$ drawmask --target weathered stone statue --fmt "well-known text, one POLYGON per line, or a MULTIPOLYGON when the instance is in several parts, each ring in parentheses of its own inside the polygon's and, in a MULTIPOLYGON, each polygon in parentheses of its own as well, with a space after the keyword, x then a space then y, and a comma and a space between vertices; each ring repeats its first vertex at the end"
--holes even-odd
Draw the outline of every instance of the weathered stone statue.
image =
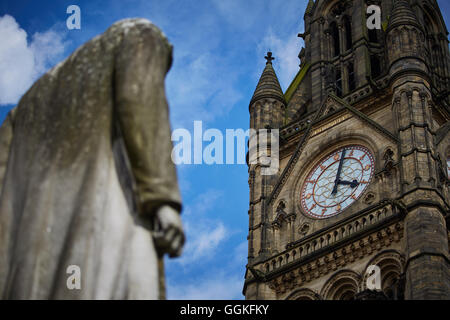
POLYGON ((171 65, 171 46, 161 31, 145 19, 128 19, 114 24, 103 34, 86 43, 68 58, 39 79, 23 97, 5 121, 0 130, 0 297, 4 299, 159 299, 163 291, 162 256, 165 252, 174 257, 179 255, 184 241, 180 217, 181 203, 174 165, 171 160, 172 142, 164 84, 165 76, 171 65), (81 288, 69 289, 70 265, 80 269, 81 288))

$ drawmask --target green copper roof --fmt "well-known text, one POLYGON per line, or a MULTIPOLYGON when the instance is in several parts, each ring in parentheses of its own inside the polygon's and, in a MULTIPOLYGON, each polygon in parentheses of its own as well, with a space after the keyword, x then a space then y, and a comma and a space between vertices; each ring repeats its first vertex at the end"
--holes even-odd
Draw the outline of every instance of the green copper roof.
POLYGON ((310 63, 306 62, 304 66, 300 69, 296 76, 286 91, 284 95, 286 102, 289 102, 293 95, 295 91, 298 87, 304 78, 310 67, 310 63))

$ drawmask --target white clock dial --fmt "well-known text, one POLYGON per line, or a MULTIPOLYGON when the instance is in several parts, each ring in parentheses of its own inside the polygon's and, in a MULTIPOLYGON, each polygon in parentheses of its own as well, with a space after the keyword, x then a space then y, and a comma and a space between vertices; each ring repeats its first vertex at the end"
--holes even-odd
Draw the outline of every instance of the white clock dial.
POLYGON ((301 205, 304 212, 309 215, 315 218, 327 218, 340 213, 358 199, 365 190, 370 182, 374 171, 374 158, 370 151, 365 147, 357 145, 352 145, 341 148, 335 151, 317 163, 308 175, 303 185, 301 193, 301 205))

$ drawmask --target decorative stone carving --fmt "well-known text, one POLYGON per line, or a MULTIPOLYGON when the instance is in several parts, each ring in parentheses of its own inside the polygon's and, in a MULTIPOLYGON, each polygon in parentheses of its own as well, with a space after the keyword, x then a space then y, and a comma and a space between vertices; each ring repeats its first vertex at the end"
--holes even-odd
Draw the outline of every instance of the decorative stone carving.
POLYGON ((321 298, 319 294, 310 289, 308 289, 304 288, 304 289, 295 290, 286 297, 286 300, 321 300, 321 298))
POLYGON ((359 291, 359 285, 361 280, 361 276, 357 273, 353 271, 349 270, 342 270, 331 276, 325 284, 322 289, 320 294, 324 299, 331 300, 349 300, 354 299, 354 297, 359 291))
POLYGON ((375 194, 373 192, 369 192, 365 195, 364 199, 364 203, 369 205, 373 203, 374 203, 375 199, 375 194))
POLYGON ((301 236, 306 236, 308 234, 310 227, 311 226, 307 223, 303 223, 299 229, 299 234, 303 235, 301 236))
POLYGON ((387 148, 385 152, 384 151, 383 160, 384 160, 383 169, 387 172, 385 173, 390 174, 390 172, 394 165, 394 153, 391 148, 387 148))

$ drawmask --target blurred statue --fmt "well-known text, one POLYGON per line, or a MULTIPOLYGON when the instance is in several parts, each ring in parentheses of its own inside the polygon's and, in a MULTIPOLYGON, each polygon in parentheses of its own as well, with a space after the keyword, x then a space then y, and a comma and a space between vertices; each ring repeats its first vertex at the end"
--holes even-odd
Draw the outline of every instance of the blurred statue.
POLYGON ((153 299, 164 298, 164 281, 162 258, 165 253, 174 256, 180 255, 184 240, 180 217, 181 203, 174 165, 171 160, 172 145, 167 102, 165 96, 164 79, 171 65, 172 47, 158 28, 145 19, 127 19, 114 24, 103 34, 93 39, 74 52, 71 56, 44 75, 32 86, 9 115, 0 129, 0 297, 4 299, 153 299))

